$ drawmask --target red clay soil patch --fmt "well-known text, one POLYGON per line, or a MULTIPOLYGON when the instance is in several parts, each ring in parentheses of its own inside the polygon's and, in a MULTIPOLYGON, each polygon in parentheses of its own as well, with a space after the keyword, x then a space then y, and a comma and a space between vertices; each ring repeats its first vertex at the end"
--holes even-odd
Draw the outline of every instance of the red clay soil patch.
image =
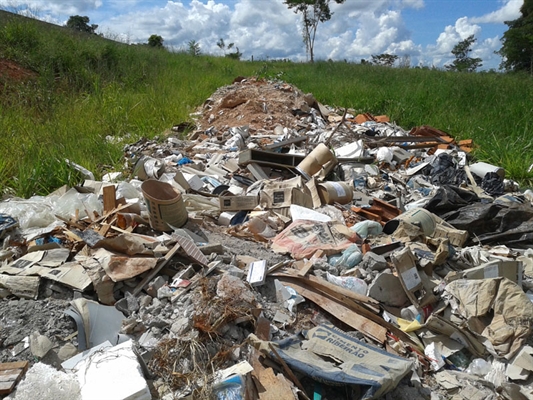
POLYGON ((36 77, 36 73, 32 71, 22 67, 18 64, 10 60, 4 59, 0 59, 0 77, 4 78, 8 78, 14 82, 19 82, 26 81, 32 78, 36 77))

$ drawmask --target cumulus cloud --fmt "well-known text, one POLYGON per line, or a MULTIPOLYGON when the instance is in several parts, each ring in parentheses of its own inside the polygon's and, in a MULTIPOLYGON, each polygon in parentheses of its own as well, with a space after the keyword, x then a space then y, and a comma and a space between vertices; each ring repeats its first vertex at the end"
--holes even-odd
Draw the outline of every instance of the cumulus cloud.
POLYGON ((36 15, 44 14, 45 15, 53 14, 57 16, 74 15, 97 9, 103 5, 102 0, 80 0, 74 1, 52 0, 48 1, 42 0, 0 0, 0 7, 9 10, 28 10, 32 12, 36 15))
POLYGON ((506 0, 501 8, 495 11, 485 15, 479 17, 475 17, 471 18, 473 23, 504 23, 505 21, 509 21, 517 19, 520 15, 520 8, 523 4, 525 0, 506 0))

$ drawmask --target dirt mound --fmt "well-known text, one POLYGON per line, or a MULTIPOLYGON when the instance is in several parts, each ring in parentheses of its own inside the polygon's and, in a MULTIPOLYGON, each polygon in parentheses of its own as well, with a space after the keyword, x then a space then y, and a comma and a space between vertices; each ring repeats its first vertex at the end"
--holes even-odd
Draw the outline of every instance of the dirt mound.
POLYGON ((308 113, 315 100, 311 95, 307 95, 292 85, 282 82, 270 82, 253 79, 244 80, 220 88, 209 98, 204 102, 203 106, 196 115, 198 118, 197 125, 199 129, 204 131, 213 127, 217 132, 223 133, 231 127, 248 125, 252 134, 259 134, 263 132, 272 132, 276 126, 291 128, 303 128, 301 121, 297 116, 303 113, 308 113))

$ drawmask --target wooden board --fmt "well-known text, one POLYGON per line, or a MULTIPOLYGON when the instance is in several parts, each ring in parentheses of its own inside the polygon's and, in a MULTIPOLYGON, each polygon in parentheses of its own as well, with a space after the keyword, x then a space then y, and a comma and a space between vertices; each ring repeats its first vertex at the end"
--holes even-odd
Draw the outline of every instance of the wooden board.
POLYGON ((103 197, 104 213, 108 213, 115 209, 116 205, 116 189, 114 185, 109 185, 111 186, 105 186, 103 189, 103 197))
POLYGON ((387 329, 384 327, 357 313, 344 305, 337 303, 335 298, 325 294, 322 294, 313 288, 301 283, 292 281, 284 283, 297 291, 300 295, 316 304, 325 311, 331 314, 344 323, 362 333, 366 336, 380 343, 386 342, 387 329))
POLYGON ((4 363, 0 364, 0 395, 5 395, 11 393, 14 389, 16 385, 28 369, 28 361, 22 361, 20 362, 16 362, 4 363))

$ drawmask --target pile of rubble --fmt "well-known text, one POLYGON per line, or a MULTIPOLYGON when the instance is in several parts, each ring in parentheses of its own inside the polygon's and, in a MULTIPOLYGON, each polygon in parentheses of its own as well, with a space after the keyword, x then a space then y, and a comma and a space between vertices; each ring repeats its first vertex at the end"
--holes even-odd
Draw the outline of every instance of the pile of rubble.
POLYGON ((519 190, 518 184, 505 178, 504 169, 472 160, 472 140, 458 141, 434 127, 422 126, 405 131, 386 117, 327 107, 288 83, 239 78, 231 85, 218 89, 193 116, 196 127, 185 136, 178 125, 164 138, 125 145, 125 171, 109 173, 100 181, 80 165, 67 161, 86 178, 81 187, 63 187, 46 197, 10 198, 0 202, 0 261, 0 395, 12 399, 284 399, 532 399, 533 348, 528 344, 533 318, 533 212, 533 192, 519 190))

